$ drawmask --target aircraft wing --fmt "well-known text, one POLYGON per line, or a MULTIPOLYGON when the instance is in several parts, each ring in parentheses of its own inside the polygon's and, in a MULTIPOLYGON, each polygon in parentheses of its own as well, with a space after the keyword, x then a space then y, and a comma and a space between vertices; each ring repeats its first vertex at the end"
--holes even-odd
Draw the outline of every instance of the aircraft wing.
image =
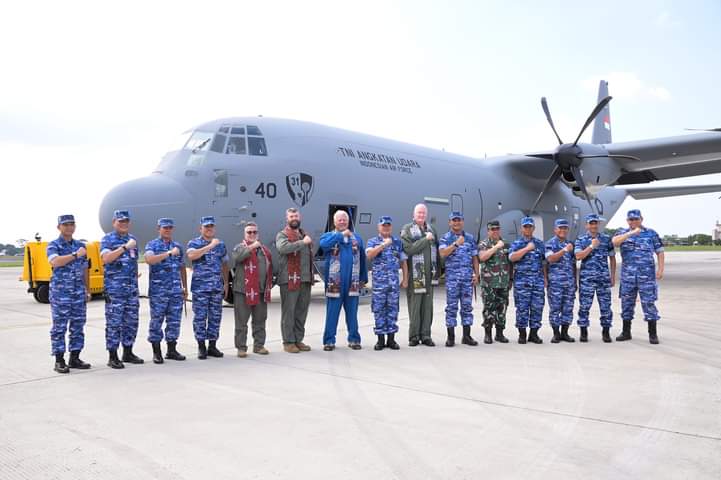
POLYGON ((717 173, 721 173, 721 132, 710 131, 706 133, 693 134, 649 140, 615 143, 604 145, 610 155, 630 156, 636 158, 617 158, 617 162, 621 165, 622 173, 615 185, 648 183, 653 181, 717 173))
POLYGON ((652 187, 630 188, 623 188, 629 195, 638 200, 677 196, 684 195, 691 195, 707 193, 721 192, 721 184, 713 185, 674 186, 652 187))

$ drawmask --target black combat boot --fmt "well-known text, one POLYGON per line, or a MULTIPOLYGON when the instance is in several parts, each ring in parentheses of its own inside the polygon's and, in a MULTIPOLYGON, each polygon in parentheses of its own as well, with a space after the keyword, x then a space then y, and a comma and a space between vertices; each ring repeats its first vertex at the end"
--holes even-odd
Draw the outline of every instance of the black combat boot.
POLYGON ((502 327, 496 326, 496 331, 495 340, 501 343, 507 343, 509 342, 508 338, 503 335, 503 333, 504 327, 502 327))
POLYGON ((166 359, 179 361, 183 361, 187 358, 178 352, 176 348, 177 344, 177 341, 167 341, 167 352, 165 356, 166 359))
POLYGON ((537 344, 542 344, 543 340, 538 336, 538 328, 532 328, 531 327, 530 332, 528 339, 531 342, 537 344))
POLYGON ((447 339, 445 343, 446 348, 447 347, 453 347, 455 344, 455 331, 454 327, 447 327, 447 339))
POLYGON ((551 341, 551 343, 555 344, 560 343, 561 339, 561 336, 560 331, 558 326, 552 326, 553 333, 553 337, 551 341))
POLYGON ((55 355, 56 361, 54 366, 54 370, 55 372, 65 374, 70 372, 69 368, 66 364, 64 357, 64 353, 60 353, 55 355))
POLYGON ((385 336, 383 335, 378 335, 378 340, 376 344, 374 346, 374 350, 378 351, 382 350, 386 347, 385 336))
POLYGON ((391 333, 387 335, 387 339, 386 346, 391 349, 394 350, 399 350, 400 348, 399 344, 395 341, 394 336, 395 334, 391 333))
POLYGON ((493 343, 492 332, 492 326, 488 326, 484 327, 484 331, 485 329, 484 342, 486 344, 491 344, 493 343))
POLYGON ((657 334, 657 322, 655 321, 648 321, 648 326, 649 340, 650 344, 659 344, 659 340, 657 334))
POLYGON ((562 325, 561 327, 561 331, 560 340, 571 343, 575 342, 575 339, 568 334, 569 326, 570 325, 562 325))
POLYGON ((160 342, 152 342, 153 358, 153 363, 158 364, 162 364, 164 363, 160 342))
POLYGON ((71 351, 68 367, 70 368, 85 369, 90 369, 91 365, 88 363, 82 361, 79 356, 80 352, 79 349, 75 351, 71 351))
POLYGON ((413 337, 409 339, 409 344, 408 344, 410 347, 414 347, 418 346, 420 342, 418 338, 419 337, 413 337))
POLYGON ((109 350, 109 359, 107 365, 108 366, 114 369, 123 369, 124 367, 124 363, 119 360, 117 353, 117 349, 112 349, 114 350, 109 350))
POLYGON ((206 341, 198 340, 198 359, 202 360, 207 359, 208 353, 205 342, 206 341))
POLYGON ((216 340, 209 340, 209 343, 207 351, 208 356, 209 356, 217 358, 221 358, 225 355, 216 347, 216 340))
POLYGON ((583 343, 587 343, 588 341, 588 327, 580 327, 580 336, 579 341, 583 343))
POLYGON ((630 340, 632 339, 631 332, 631 321, 623 321, 623 327, 622 332, 620 335, 616 337, 616 341, 625 341, 630 340))
POLYGON ((519 333, 518 342, 520 344, 526 344, 527 342, 527 333, 526 328, 518 328, 519 333))
POLYGON ((465 344, 471 346, 477 346, 478 342, 471 336, 471 325, 465 325, 462 327, 463 331, 462 344, 465 344))
POLYGON ((602 332, 602 339, 604 343, 611 343, 612 341, 610 334, 610 327, 603 327, 602 332))
POLYGON ((122 361, 125 362, 135 364, 143 364, 144 360, 134 354, 132 350, 132 345, 130 346, 124 346, 123 349, 122 361))

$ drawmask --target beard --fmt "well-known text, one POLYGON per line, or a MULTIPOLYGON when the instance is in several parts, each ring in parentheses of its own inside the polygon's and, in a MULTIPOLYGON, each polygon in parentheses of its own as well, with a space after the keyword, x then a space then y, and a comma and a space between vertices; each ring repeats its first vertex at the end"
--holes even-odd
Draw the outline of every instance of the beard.
POLYGON ((289 222, 289 224, 290 228, 295 229, 299 229, 301 222, 298 220, 293 220, 289 222))

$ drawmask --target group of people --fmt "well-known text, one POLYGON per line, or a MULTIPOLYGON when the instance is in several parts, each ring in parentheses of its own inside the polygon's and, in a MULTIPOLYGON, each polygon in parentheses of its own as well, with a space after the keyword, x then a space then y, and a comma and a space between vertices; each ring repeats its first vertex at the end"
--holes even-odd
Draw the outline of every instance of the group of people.
MULTIPOLYGON (((513 287, 519 343, 543 343, 538 334, 547 292, 550 309, 548 318, 553 330, 552 343, 576 341, 568 333, 578 288, 580 341, 588 342, 589 312, 595 294, 601 309, 602 341, 611 342, 611 292, 616 276, 615 248, 622 250, 621 291, 623 329, 616 341, 631 340, 631 327, 636 299, 639 294, 652 345, 657 343, 657 279, 662 278, 664 266, 663 246, 657 232, 644 227, 639 210, 628 211, 628 228, 619 229, 613 238, 599 231, 599 215, 586 215, 586 233, 572 243, 568 240, 569 223, 564 219, 555 220, 554 237, 545 243, 534 236, 534 218, 521 219, 522 235, 509 245, 501 238, 499 221, 488 222, 486 238, 477 242, 465 229, 462 212, 450 212, 447 231, 442 237, 426 219, 428 213, 425 204, 415 206, 412 220, 394 237, 392 217, 380 216, 377 234, 365 244, 360 235, 350 229, 348 213, 339 209, 333 216, 334 229, 321 235, 318 243, 325 259, 326 315, 322 350, 334 351, 340 310, 344 309, 349 349, 362 349, 357 316, 359 298, 370 273, 372 278, 372 310, 375 320, 376 350, 401 348, 397 341, 400 288, 406 289, 409 315, 409 346, 436 346, 431 335, 434 290, 445 270, 447 347, 454 347, 460 306, 463 345, 479 345, 470 333, 473 322, 473 298, 479 285, 483 302, 484 343, 509 342, 504 335, 509 292, 513 287)), ((215 235, 215 218, 209 215, 200 219, 199 236, 188 242, 187 249, 173 239, 174 219, 160 218, 157 223, 158 237, 147 243, 143 255, 150 270, 149 289, 150 319, 148 339, 152 346, 154 363, 187 358, 176 349, 188 293, 184 256, 192 263, 191 285, 194 335, 198 345, 198 359, 224 356, 217 347, 224 299, 232 288, 234 300, 235 342, 238 357, 247 357, 248 323, 250 319, 254 353, 265 355, 267 307, 274 284, 280 287, 283 349, 290 354, 312 350, 303 340, 313 281, 313 240, 301 227, 301 214, 295 207, 286 210, 286 226, 274 237, 278 259, 260 241, 257 223, 249 222, 244 225, 244 239, 230 251, 215 235), (163 357, 161 345, 163 338, 168 346, 163 357)), ((91 368, 79 355, 83 348, 86 303, 89 299, 87 251, 82 243, 74 239, 75 221, 71 214, 58 217, 59 237, 48 244, 47 252, 53 271, 50 287, 52 321, 51 340, 56 372, 91 368), (69 329, 70 358, 65 363, 66 335, 69 329)), ((102 237, 100 254, 104 267, 107 366, 119 370, 127 363, 144 363, 133 351, 139 325, 138 244, 130 230, 130 212, 118 209, 113 216, 113 231, 102 237)))

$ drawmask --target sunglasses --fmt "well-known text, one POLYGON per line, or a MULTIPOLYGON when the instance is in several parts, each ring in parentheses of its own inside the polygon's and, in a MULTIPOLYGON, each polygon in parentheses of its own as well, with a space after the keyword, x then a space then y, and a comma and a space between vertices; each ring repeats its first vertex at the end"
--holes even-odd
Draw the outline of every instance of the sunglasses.
POLYGON ((256 230, 253 230, 249 231, 244 232, 249 235, 253 235, 258 233, 258 231, 256 230))
POLYGON ((75 223, 73 222, 66 222, 60 225, 67 226, 75 226, 75 223))
POLYGON ((488 229, 492 231, 496 231, 500 230, 500 227, 492 227, 490 228, 488 229))
POLYGON ((459 222, 463 221, 463 219, 455 218, 450 221, 455 222, 459 222))
POLYGON ((596 225, 599 223, 596 221, 591 221, 587 223, 590 225, 596 225))

